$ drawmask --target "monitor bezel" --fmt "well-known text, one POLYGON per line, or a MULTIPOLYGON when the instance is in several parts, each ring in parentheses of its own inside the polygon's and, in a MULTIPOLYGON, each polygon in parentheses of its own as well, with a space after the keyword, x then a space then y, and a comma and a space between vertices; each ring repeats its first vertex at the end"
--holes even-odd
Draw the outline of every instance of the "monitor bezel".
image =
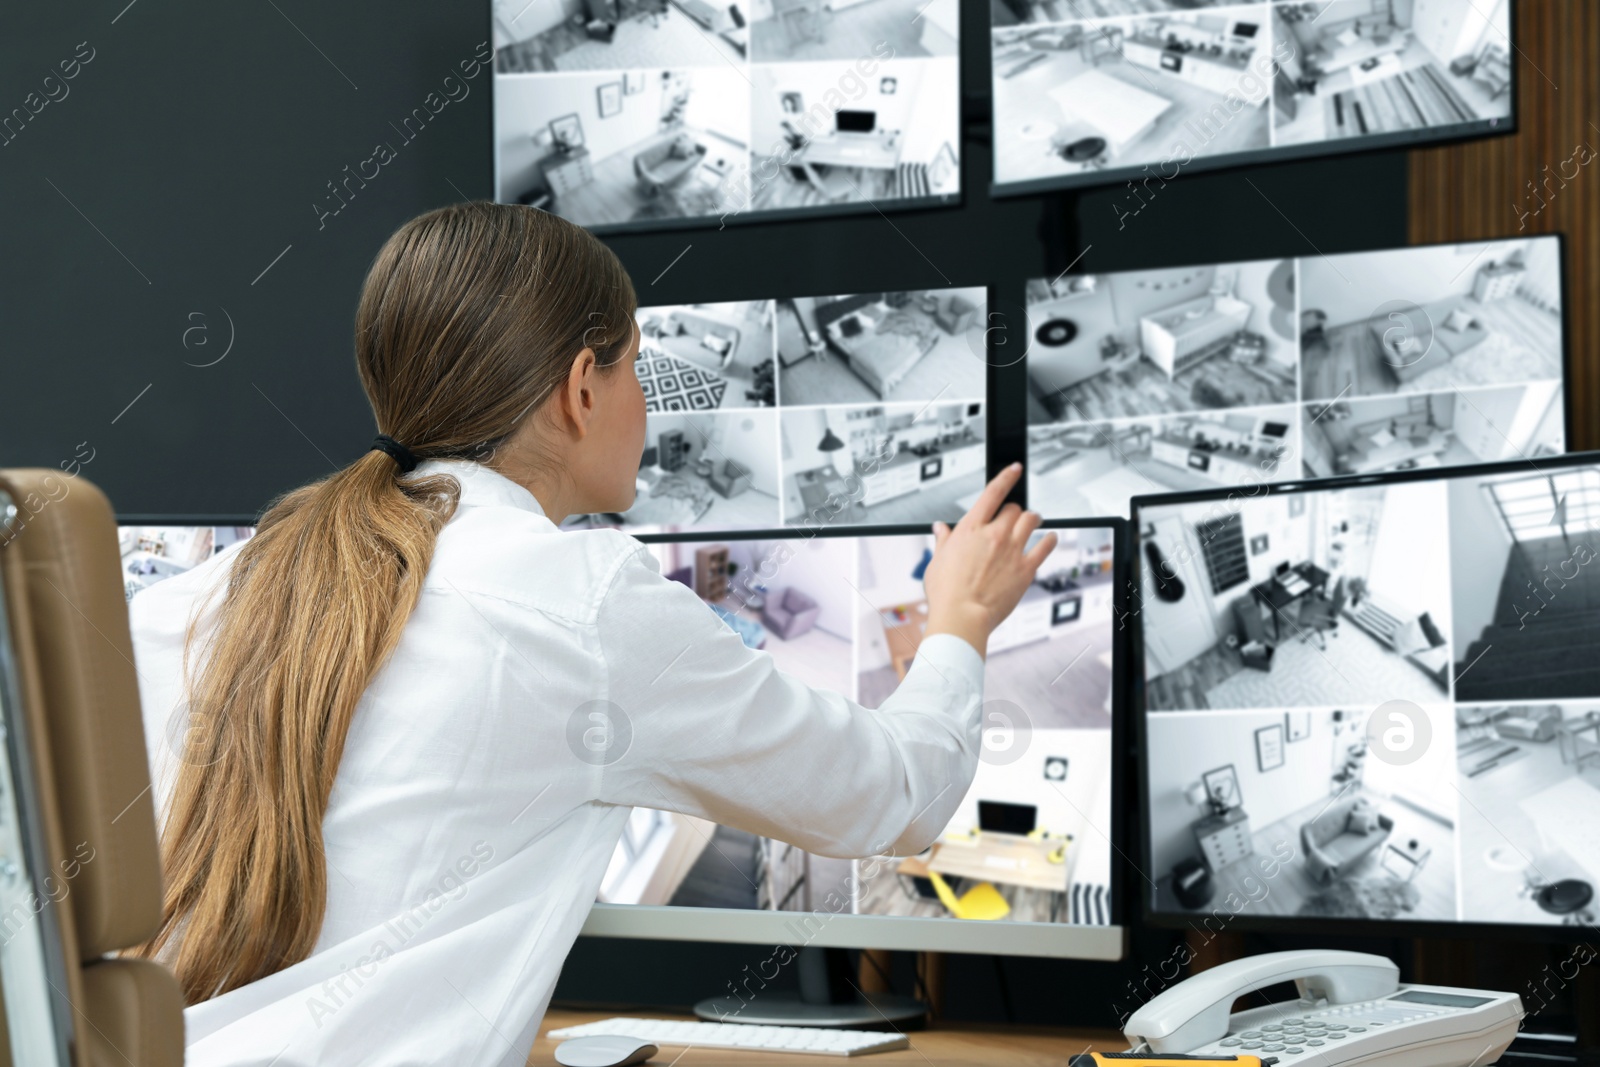
MULTIPOLYGON (((782 944, 876 950, 943 951, 1114 962, 1125 958, 1128 950, 1129 909, 1126 897, 1126 755, 1130 751, 1124 726, 1128 698, 1130 559, 1127 519, 1119 516, 1043 520, 1040 529, 1109 529, 1113 543, 1112 564, 1113 657, 1111 729, 1111 859, 1107 897, 1112 923, 1101 927, 1058 923, 973 923, 950 919, 829 913, 819 929, 797 939, 793 927, 804 912, 762 912, 730 909, 594 903, 579 933, 589 936, 771 945, 782 944)), ((742 540, 791 540, 810 537, 853 537, 931 534, 932 524, 906 524, 797 526, 730 530, 713 528, 628 535, 642 544, 742 540)), ((260 517, 220 519, 119 514, 118 526, 254 526, 260 517)))
MULTIPOLYGON (((1162 494, 1145 494, 1132 498, 1129 524, 1130 594, 1142 589, 1143 566, 1140 557, 1145 509, 1228 500, 1237 496, 1259 498, 1270 495, 1337 491, 1350 488, 1494 476, 1532 468, 1537 471, 1600 466, 1600 449, 1471 465, 1279 482, 1257 482, 1255 492, 1241 493, 1241 487, 1162 494)), ((1254 916, 1243 910, 1224 913, 1223 928, 1237 932, 1308 934, 1320 936, 1375 937, 1413 936, 1518 939, 1561 944, 1600 943, 1600 928, 1554 924, 1487 923, 1456 920, 1396 920, 1254 916)), ((1143 630, 1141 621, 1128 628, 1124 686, 1127 696, 1125 725, 1136 770, 1138 810, 1144 811, 1150 794, 1143 630)), ((1140 886, 1138 908, 1128 908, 1146 926, 1168 929, 1196 929, 1195 921, 1211 918, 1218 910, 1193 912, 1157 911, 1152 895, 1140 886)), ((1149 866, 1153 843, 1149 819, 1138 819, 1135 861, 1142 869, 1149 866)), ((1131 617, 1139 620, 1137 608, 1131 617)))
MULTIPOLYGON (((1481 119, 1418 131, 1402 131, 1359 138, 1357 146, 1339 149, 1340 138, 1303 145, 1275 147, 1215 156, 1196 156, 1180 165, 1179 170, 1186 173, 1213 172, 1311 159, 1362 155, 1368 153, 1454 145, 1519 133, 1521 125, 1522 79, 1518 63, 1510 63, 1510 85, 1511 113, 1505 121, 1481 119)), ((1046 192, 1077 191, 1117 185, 1147 171, 1151 164, 1114 168, 1015 182, 999 182, 994 176, 995 154, 999 147, 997 137, 987 154, 990 168, 989 197, 996 200, 1035 195, 1046 192)), ((1519 54, 1516 29, 1521 0, 1507 0, 1508 43, 1513 54, 1519 54)), ((990 20, 986 38, 991 100, 994 80, 993 65, 993 35, 995 28, 990 20)), ((1177 177, 1177 172, 1170 176, 1155 175, 1164 182, 1177 177)))

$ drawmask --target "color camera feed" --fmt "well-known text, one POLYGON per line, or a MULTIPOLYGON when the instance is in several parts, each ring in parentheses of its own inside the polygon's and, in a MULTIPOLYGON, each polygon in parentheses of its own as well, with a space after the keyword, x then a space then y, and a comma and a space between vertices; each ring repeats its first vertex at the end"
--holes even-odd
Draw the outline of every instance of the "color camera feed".
MULTIPOLYGON (((985 753, 974 783, 943 835, 922 855, 854 861, 817 856, 778 841, 669 812, 636 810, 601 887, 601 902, 778 911, 1109 925, 1111 915, 1111 714, 1113 659, 1113 533, 1109 528, 1057 529, 1059 543, 1018 606, 990 640, 985 677, 985 753)), ((894 691, 915 658, 929 612, 921 577, 934 541, 926 534, 680 541, 649 544, 665 575, 687 585, 750 647, 770 655, 778 669, 876 708, 894 691)))

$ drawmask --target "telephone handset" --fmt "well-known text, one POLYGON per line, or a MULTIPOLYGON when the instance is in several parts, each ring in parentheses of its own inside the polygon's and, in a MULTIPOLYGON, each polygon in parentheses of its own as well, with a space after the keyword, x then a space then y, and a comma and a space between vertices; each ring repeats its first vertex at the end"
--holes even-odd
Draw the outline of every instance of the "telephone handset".
POLYGON ((1462 1067, 1493 1062, 1513 1039, 1523 1012, 1516 994, 1401 984, 1397 965, 1382 956, 1334 950, 1306 950, 1263 954, 1217 966, 1157 995, 1129 1017, 1124 1030, 1133 1050, 1153 1056, 1188 1054, 1209 1059, 1251 1055, 1289 1067, 1296 1061, 1314 1059, 1317 1067, 1381 1058, 1384 1067, 1462 1067), (1250 992, 1293 980, 1300 998, 1231 1014, 1233 1001, 1250 992))

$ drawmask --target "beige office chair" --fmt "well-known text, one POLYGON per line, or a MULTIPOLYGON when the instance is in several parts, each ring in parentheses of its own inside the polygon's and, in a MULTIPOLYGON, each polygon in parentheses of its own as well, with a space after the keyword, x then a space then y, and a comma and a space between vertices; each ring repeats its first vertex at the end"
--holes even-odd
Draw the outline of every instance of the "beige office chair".
MULTIPOLYGON (((162 899, 157 838, 115 522, 105 495, 86 481, 52 470, 0 470, 0 596, 12 648, 18 706, 6 710, 25 735, 33 809, 40 832, 32 878, 52 875, 56 903, 44 907, 39 928, 51 935, 43 950, 57 961, 48 1002, 70 1037, 73 1067, 176 1067, 183 1063, 183 998, 169 970, 151 961, 107 957, 147 939, 158 925, 162 899)), ((10 1060, 9 1046, 0 1041, 0 1060, 10 1060)))

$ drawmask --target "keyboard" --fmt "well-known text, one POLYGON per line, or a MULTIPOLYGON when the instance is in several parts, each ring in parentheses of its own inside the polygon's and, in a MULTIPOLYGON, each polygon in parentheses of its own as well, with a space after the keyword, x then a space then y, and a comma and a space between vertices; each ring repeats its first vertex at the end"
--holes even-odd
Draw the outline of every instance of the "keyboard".
POLYGON ((550 1030, 547 1036, 556 1040, 597 1035, 616 1035, 647 1041, 660 1046, 681 1046, 851 1056, 910 1047, 904 1034, 857 1030, 624 1018, 613 1019, 550 1030))

